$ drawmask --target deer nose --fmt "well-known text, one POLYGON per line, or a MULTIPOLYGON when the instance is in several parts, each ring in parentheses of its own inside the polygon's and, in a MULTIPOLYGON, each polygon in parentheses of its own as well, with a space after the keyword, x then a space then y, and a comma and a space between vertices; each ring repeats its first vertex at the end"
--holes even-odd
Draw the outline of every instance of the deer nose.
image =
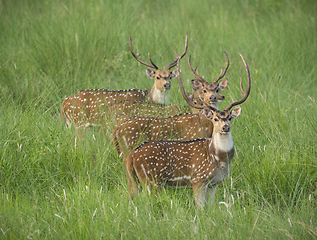
POLYGON ((226 124, 226 125, 223 126, 222 131, 225 132, 229 132, 230 130, 230 126, 226 124))
POLYGON ((164 86, 165 89, 168 90, 170 89, 171 85, 170 83, 165 83, 164 86))
POLYGON ((210 98, 209 98, 211 102, 215 102, 216 101, 216 97, 214 96, 210 96, 210 98))

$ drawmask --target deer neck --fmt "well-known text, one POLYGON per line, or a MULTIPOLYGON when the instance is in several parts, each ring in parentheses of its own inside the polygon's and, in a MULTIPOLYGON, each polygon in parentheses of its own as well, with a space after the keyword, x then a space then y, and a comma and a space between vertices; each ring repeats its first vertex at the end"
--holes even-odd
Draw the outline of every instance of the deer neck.
POLYGON ((234 154, 234 148, 231 133, 225 134, 221 134, 214 131, 213 132, 212 138, 207 140, 206 143, 208 145, 207 149, 210 162, 215 164, 217 166, 217 170, 216 170, 210 183, 208 184, 215 185, 221 183, 227 176, 229 174, 230 168, 230 164, 233 158, 234 154))
POLYGON ((214 131, 210 140, 208 148, 209 150, 209 154, 210 154, 214 155, 217 160, 220 161, 228 162, 230 163, 233 157, 234 153, 234 146, 232 137, 231 132, 230 132, 226 134, 222 134, 214 131))
POLYGON ((150 91, 148 99, 149 101, 162 104, 166 104, 168 103, 169 95, 169 90, 165 91, 164 89, 163 91, 158 89, 157 90, 155 86, 154 85, 150 91))

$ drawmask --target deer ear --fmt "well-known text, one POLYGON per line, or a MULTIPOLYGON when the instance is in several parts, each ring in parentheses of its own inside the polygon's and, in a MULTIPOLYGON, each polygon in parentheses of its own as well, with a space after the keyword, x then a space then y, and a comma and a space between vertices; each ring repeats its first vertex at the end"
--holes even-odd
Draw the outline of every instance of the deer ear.
POLYGON ((226 88, 228 84, 228 80, 226 79, 225 79, 219 83, 219 88, 221 91, 226 89, 224 88, 226 88))
POLYGON ((237 107, 233 109, 230 114, 232 115, 230 116, 234 119, 238 117, 240 115, 241 111, 241 107, 237 107))
POLYGON ((178 70, 176 69, 171 72, 170 73, 171 79, 177 78, 179 74, 178 70))
POLYGON ((200 80, 194 79, 192 81, 192 86, 195 91, 202 91, 203 87, 204 87, 202 82, 200 80))
POLYGON ((213 111, 212 110, 208 108, 204 108, 203 111, 204 114, 207 119, 212 119, 213 113, 213 111))
POLYGON ((146 69, 146 75, 147 73, 148 77, 153 79, 155 76, 155 71, 149 68, 146 69))

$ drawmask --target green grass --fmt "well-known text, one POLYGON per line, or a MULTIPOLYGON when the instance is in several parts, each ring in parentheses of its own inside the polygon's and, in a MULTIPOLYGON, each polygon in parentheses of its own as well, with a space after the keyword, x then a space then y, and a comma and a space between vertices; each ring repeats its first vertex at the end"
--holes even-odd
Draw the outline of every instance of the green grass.
MULTIPOLYGON (((317 24, 316 19, 317 5, 316 1, 264 1, 188 1, 125 1, 14 1, 0 2, 0 238, 7 239, 199 239, 317 239, 317 154, 316 150, 317 116, 317 24), (249 65, 252 81, 252 89, 248 100, 242 104, 242 115, 233 122, 232 132, 236 151, 229 177, 217 188, 215 204, 202 210, 195 208, 191 189, 165 190, 155 196, 148 196, 144 191, 130 202, 124 167, 114 148, 110 137, 96 129, 89 132, 74 148, 74 131, 65 127, 59 112, 62 100, 82 89, 93 88, 126 89, 131 88, 149 89, 153 83, 145 74, 145 67, 137 63, 130 53, 128 38, 131 34, 135 52, 142 52, 141 58, 147 60, 146 52, 150 52, 153 60, 160 68, 165 68, 175 57, 173 51, 183 52, 185 33, 189 33, 189 49, 181 64, 185 87, 190 90, 189 82, 193 77, 187 64, 188 56, 192 55, 192 65, 199 65, 199 73, 210 81, 217 77, 226 60, 223 51, 229 55, 230 66, 226 76, 229 80, 229 87, 223 93, 227 99, 219 106, 222 110, 233 100, 240 98, 239 79, 246 79, 245 70, 238 53, 242 53, 249 65)), ((177 82, 173 80, 170 102, 184 104, 177 82)))

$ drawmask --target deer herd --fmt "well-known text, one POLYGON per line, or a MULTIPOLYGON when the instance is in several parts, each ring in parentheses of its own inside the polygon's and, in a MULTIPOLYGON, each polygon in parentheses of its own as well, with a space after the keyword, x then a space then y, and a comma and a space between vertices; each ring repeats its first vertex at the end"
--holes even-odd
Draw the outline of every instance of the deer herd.
POLYGON ((154 86, 148 90, 135 89, 119 90, 94 89, 81 91, 65 99, 61 107, 61 114, 68 127, 74 126, 76 130, 85 129, 91 126, 98 126, 108 131, 113 131, 112 136, 114 145, 119 155, 123 156, 130 196, 133 197, 142 187, 151 193, 153 189, 158 190, 164 186, 181 187, 192 186, 196 205, 201 207, 213 201, 216 188, 227 176, 229 172, 229 167, 234 155, 234 147, 231 132, 231 121, 240 115, 241 108, 236 106, 242 104, 249 96, 251 85, 249 69, 244 57, 240 54, 246 70, 247 78, 247 88, 245 92, 241 79, 240 88, 243 95, 241 100, 234 101, 221 112, 218 108, 218 103, 226 98, 219 92, 227 89, 228 79, 223 79, 229 67, 229 59, 226 53, 227 64, 213 83, 209 83, 199 75, 197 68, 193 69, 191 65, 191 59, 189 55, 188 64, 190 69, 194 76, 192 83, 192 93, 185 92, 181 76, 180 61, 187 53, 188 43, 188 38, 186 34, 184 51, 179 57, 175 51, 175 60, 168 65, 165 70, 159 69, 153 62, 148 53, 149 63, 141 60, 140 55, 135 54, 132 47, 132 39, 129 37, 130 50, 134 58, 140 63, 148 67, 146 71, 148 77, 154 79, 154 86), (169 94, 172 78, 177 78, 182 95, 189 106, 183 106, 175 104, 168 104, 169 94), (177 68, 171 71, 173 67, 177 68))

